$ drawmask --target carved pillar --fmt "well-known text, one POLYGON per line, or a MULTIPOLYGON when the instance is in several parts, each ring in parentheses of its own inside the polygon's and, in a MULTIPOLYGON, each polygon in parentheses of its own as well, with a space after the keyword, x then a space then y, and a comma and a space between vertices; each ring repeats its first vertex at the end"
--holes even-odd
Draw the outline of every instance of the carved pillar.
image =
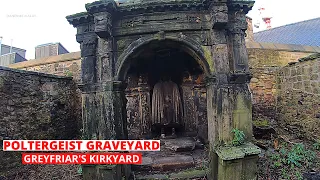
POLYGON ((229 76, 229 80, 233 85, 235 90, 234 93, 234 104, 232 113, 233 115, 233 127, 242 130, 246 135, 248 141, 252 140, 252 104, 251 93, 249 87, 249 83, 252 76, 249 71, 248 56, 245 39, 245 31, 247 30, 247 26, 246 15, 253 5, 249 3, 233 3, 229 4, 229 23, 227 27, 229 44, 231 55, 230 53, 231 61, 231 72, 229 76))
POLYGON ((249 72, 248 61, 248 57, 245 43, 246 17, 245 19, 246 10, 244 6, 248 8, 247 2, 241 2, 244 4, 234 4, 230 1, 221 1, 219 2, 214 2, 211 11, 213 17, 211 38, 212 42, 212 56, 215 66, 215 72, 212 76, 207 78, 207 98, 209 138, 210 144, 210 170, 209 179, 227 180, 238 179, 255 179, 256 155, 261 151, 250 142, 252 138, 252 120, 251 95, 248 86, 251 76, 249 72), (232 143, 234 136, 232 129, 238 129, 244 132, 246 136, 244 145, 239 146, 234 146, 232 143), (251 166, 250 170, 245 168, 251 166))
POLYGON ((99 12, 94 13, 95 32, 99 37, 97 55, 97 72, 98 82, 103 82, 112 80, 114 75, 114 58, 113 54, 114 50, 112 32, 112 12, 115 10, 112 8, 108 8, 107 11, 99 12))
POLYGON ((139 102, 139 112, 140 122, 141 128, 140 126, 141 133, 143 136, 144 138, 146 134, 147 135, 151 133, 151 112, 150 107, 151 101, 150 88, 148 84, 147 85, 147 81, 142 75, 141 77, 140 75, 138 84, 139 102))
MULTIPOLYGON (((82 86, 81 84, 82 96, 83 133, 84 139, 97 139, 101 140, 118 139, 127 139, 126 124, 126 109, 125 86, 123 82, 114 81, 114 58, 112 54, 114 51, 112 32, 112 16, 116 11, 116 6, 114 0, 106 0, 104 1, 99 1, 86 5, 87 13, 81 13, 66 17, 68 21, 78 29, 77 40, 81 45, 82 67, 82 86)), ((129 166, 119 165, 109 166, 111 165, 101 165, 97 166, 84 166, 83 172, 84 176, 84 180, 99 179, 105 179, 116 180, 129 178, 130 170, 129 166)))
POLYGON ((231 55, 233 59, 233 63, 231 64, 233 73, 249 73, 248 56, 245 39, 245 32, 247 29, 246 13, 248 12, 247 10, 236 5, 231 4, 230 6, 229 4, 229 22, 228 26, 229 42, 230 47, 232 51, 231 55))

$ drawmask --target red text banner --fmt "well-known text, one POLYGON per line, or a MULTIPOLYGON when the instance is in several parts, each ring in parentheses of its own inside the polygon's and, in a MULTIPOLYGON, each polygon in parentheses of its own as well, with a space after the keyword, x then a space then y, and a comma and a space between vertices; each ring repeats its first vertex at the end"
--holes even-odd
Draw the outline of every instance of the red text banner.
POLYGON ((138 153, 22 153, 22 163, 25 164, 141 164, 142 162, 142 155, 138 153))
POLYGON ((3 140, 3 151, 160 151, 160 140, 3 140))

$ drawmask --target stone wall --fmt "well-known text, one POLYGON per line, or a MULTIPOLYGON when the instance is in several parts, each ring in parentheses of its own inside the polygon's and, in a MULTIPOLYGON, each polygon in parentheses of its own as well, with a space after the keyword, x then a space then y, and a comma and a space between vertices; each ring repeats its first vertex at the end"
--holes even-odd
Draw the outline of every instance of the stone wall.
POLYGON ((291 62, 297 62, 299 58, 305 57, 313 53, 310 52, 299 52, 287 50, 265 49, 261 48, 257 49, 253 48, 248 48, 249 59, 249 63, 250 67, 253 77, 251 81, 250 86, 253 96, 253 119, 274 119, 275 112, 276 96, 276 72, 282 67, 286 65, 291 62))
POLYGON ((292 132, 299 137, 306 137, 314 140, 320 138, 320 68, 320 53, 315 56, 311 56, 308 58, 302 59, 301 62, 295 63, 284 67, 279 71, 277 79, 278 100, 277 104, 278 116, 280 125, 292 132))
MULTIPOLYGON (((1 140, 6 139, 72 139, 79 138, 81 126, 82 128, 81 117, 80 95, 77 91, 75 82, 69 77, 61 77, 52 75, 7 68, 0 66, 0 149, 2 144, 1 140)), ((16 173, 20 171, 21 163, 21 153, 15 152, 4 152, 0 150, 0 177, 8 177, 8 179, 15 179, 16 173)))
POLYGON ((0 123, 0 138, 19 139, 70 139, 75 138, 79 135, 79 131, 81 126, 81 114, 79 98, 76 86, 72 78, 67 78, 39 73, 12 69, 8 68, 0 67, 0 123))
MULTIPOLYGON (((248 48, 249 62, 250 67, 253 74, 253 78, 250 85, 253 96, 253 119, 267 118, 270 119, 274 118, 275 104, 275 95, 276 91, 275 82, 275 73, 279 68, 284 66, 291 62, 296 62, 300 58, 305 57, 315 52, 320 52, 320 48, 308 46, 289 45, 266 43, 257 43, 250 40, 246 42, 247 48, 248 48)), ((11 65, 8 67, 40 72, 62 76, 72 76, 76 82, 80 82, 81 66, 81 61, 80 52, 71 53, 55 56, 18 63, 11 65)), ((246 21, 251 21, 249 17, 246 21)))
POLYGON ((44 58, 37 59, 9 65, 10 68, 20 69, 30 71, 40 72, 50 74, 61 76, 73 77, 76 82, 80 82, 81 70, 81 57, 80 52, 72 52, 74 53, 70 53, 56 56, 52 56, 44 58))

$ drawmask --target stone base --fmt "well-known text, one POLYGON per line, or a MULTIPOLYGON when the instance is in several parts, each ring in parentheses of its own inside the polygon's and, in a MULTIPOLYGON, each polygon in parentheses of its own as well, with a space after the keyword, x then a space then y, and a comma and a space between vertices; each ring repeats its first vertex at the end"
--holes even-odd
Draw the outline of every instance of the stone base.
POLYGON ((216 150, 217 157, 216 158, 216 162, 213 161, 211 162, 217 164, 212 167, 216 167, 216 172, 212 173, 213 179, 224 180, 232 180, 236 179, 241 180, 255 180, 257 177, 257 168, 258 154, 262 153, 259 148, 251 143, 248 143, 243 145, 235 147, 221 147, 216 150))
POLYGON ((132 165, 133 171, 139 172, 154 171, 172 171, 203 166, 205 166, 208 158, 208 153, 203 147, 204 145, 199 142, 197 142, 194 138, 190 137, 182 137, 174 139, 161 139, 161 152, 143 152, 142 164, 138 165, 132 165))

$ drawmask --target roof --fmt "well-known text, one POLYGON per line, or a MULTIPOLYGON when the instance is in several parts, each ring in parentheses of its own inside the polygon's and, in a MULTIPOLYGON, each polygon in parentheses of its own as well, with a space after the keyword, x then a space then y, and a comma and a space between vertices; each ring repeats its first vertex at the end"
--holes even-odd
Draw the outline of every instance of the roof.
POLYGON ((13 53, 9 53, 1 55, 0 56, 0 57, 5 56, 11 55, 18 56, 23 59, 27 59, 26 58, 22 56, 18 53, 16 52, 11 52, 13 53))
POLYGON ((314 46, 320 46, 320 17, 318 18, 312 19, 283 26, 267 30, 254 33, 254 38, 256 42, 266 42, 270 43, 289 44, 301 45, 314 46))
POLYGON ((300 52, 308 52, 313 53, 317 52, 320 53, 320 47, 316 46, 295 45, 291 44, 282 44, 272 43, 258 42, 254 42, 248 41, 250 42, 246 42, 246 47, 249 49, 266 49, 280 51, 300 52))
MULTIPOLYGON (((12 49, 15 49, 21 51, 25 51, 27 50, 23 49, 12 46, 12 49)), ((3 47, 5 47, 10 48, 11 46, 3 44, 0 45, 3 47)))
POLYGON ((70 52, 59 42, 55 42, 57 43, 50 43, 42 44, 35 47, 37 48, 45 46, 56 45, 57 45, 64 49, 66 52, 70 52))
POLYGON ((59 42, 55 42, 57 43, 50 43, 42 44, 35 47, 39 47, 44 46, 55 45, 60 44, 61 46, 61 43, 59 42))

